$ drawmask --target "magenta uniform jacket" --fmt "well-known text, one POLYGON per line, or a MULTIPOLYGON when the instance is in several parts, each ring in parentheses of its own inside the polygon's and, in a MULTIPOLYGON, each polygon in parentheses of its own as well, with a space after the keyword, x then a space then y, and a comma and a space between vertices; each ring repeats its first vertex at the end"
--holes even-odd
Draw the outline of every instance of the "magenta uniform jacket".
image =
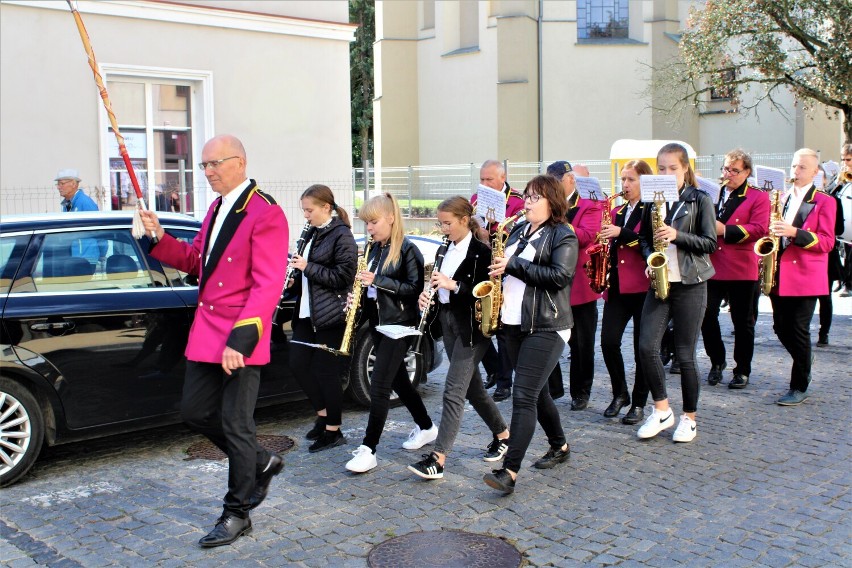
POLYGON ((151 255, 185 272, 199 276, 198 304, 185 353, 188 360, 199 362, 221 363, 224 349, 228 346, 242 354, 247 365, 263 365, 270 361, 271 318, 283 288, 287 262, 288 226, 285 215, 274 199, 260 191, 252 179, 250 184, 242 193, 225 219, 206 264, 204 260, 207 244, 222 198, 217 198, 211 206, 192 245, 176 239, 167 234, 152 248, 151 255))
POLYGON ((573 306, 595 301, 602 295, 591 290, 589 279, 585 272, 584 265, 589 259, 586 249, 595 242, 601 227, 602 215, 602 205, 597 201, 580 198, 576 190, 571 199, 572 204, 567 214, 569 224, 574 231, 578 239, 579 251, 574 280, 571 287, 570 304, 573 306))
POLYGON ((818 191, 813 185, 804 197, 792 225, 798 228, 797 234, 780 253, 778 261, 779 265, 776 286, 771 293, 781 296, 821 296, 829 293, 828 280, 824 275, 828 273, 828 253, 835 245, 835 229, 836 205, 832 197, 818 191))
POLYGON ((759 258, 754 252, 754 242, 768 234, 770 207, 769 197, 767 193, 745 183, 742 187, 734 190, 722 208, 717 207, 717 219, 725 225, 724 235, 717 242, 717 249, 710 257, 716 273, 711 279, 729 281, 733 280, 754 281, 758 279, 759 258))
MULTIPOLYGON (((629 219, 625 219, 628 203, 612 208, 611 215, 614 224, 622 228, 621 234, 610 242, 610 287, 617 286, 618 292, 622 294, 645 293, 649 289, 650 283, 645 274, 647 263, 643 256, 639 241, 639 235, 642 225, 641 221, 644 216, 645 203, 639 201, 636 205, 629 219)), ((602 293, 606 301, 609 290, 602 293)))

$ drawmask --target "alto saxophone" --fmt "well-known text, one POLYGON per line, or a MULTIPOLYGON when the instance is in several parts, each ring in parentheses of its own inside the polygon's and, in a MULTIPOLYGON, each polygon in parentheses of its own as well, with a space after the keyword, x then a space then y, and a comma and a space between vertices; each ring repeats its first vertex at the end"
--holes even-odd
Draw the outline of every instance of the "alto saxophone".
POLYGON ((355 332, 355 329, 364 283, 357 278, 357 274, 367 270, 369 252, 373 243, 373 239, 371 235, 366 242, 365 249, 363 255, 359 260, 356 271, 356 277, 353 284, 352 292, 352 299, 347 311, 345 323, 345 328, 340 347, 336 354, 343 356, 350 355, 355 332))
MULTIPOLYGON (((759 256, 759 274, 758 278, 760 292, 768 296, 775 284, 777 271, 777 258, 780 238, 776 236, 765 236, 756 241, 754 247, 754 252, 759 256)), ((770 196, 770 225, 774 222, 781 220, 782 212, 779 190, 773 190, 770 196)))
POLYGON ((426 285, 428 289, 428 300, 426 309, 422 312, 420 322, 418 328, 419 334, 414 342, 413 352, 422 356, 421 349, 422 340, 427 323, 429 315, 431 311, 431 304, 437 289, 431 285, 431 278, 434 273, 439 272, 444 258, 449 245, 449 235, 444 235, 442 243, 438 249, 433 267, 427 279, 426 285))
MULTIPOLYGON (((474 314, 476 321, 480 323, 480 330, 484 336, 491 337, 499 327, 499 315, 503 300, 502 293, 502 276, 493 276, 488 280, 478 283, 473 289, 472 294, 476 298, 474 314)), ((504 257, 505 243, 507 239, 506 226, 524 216, 526 211, 522 210, 516 214, 506 219, 498 225, 492 244, 492 259, 504 257)))
MULTIPOLYGON (((669 293, 668 268, 668 258, 665 252, 667 245, 663 240, 654 237, 653 241, 654 251, 647 259, 647 266, 652 269, 651 276, 651 286, 655 291, 655 295, 658 299, 663 300, 667 299, 669 293)), ((665 224, 665 220, 663 210, 662 210, 665 200, 662 192, 655 192, 651 226, 652 234, 665 224)))
MULTIPOLYGON (((610 256, 610 244, 609 239, 603 238, 598 231, 596 242, 587 248, 585 252, 589 256, 589 260, 583 265, 585 272, 589 279, 589 283, 592 290, 597 293, 603 293, 609 286, 610 256)), ((624 192, 620 192, 606 199, 605 209, 602 214, 601 226, 606 225, 611 225, 612 221, 610 209, 612 201, 624 195, 624 192)))

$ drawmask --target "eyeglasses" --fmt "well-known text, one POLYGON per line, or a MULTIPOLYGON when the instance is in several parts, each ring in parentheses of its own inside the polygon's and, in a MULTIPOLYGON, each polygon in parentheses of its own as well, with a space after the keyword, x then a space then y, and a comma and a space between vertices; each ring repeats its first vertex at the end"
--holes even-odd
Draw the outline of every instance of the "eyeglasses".
POLYGON ((744 170, 740 170, 735 168, 731 168, 727 166, 722 166, 721 171, 734 175, 738 175, 742 173, 743 173, 744 170))
POLYGON ((434 226, 439 229, 444 228, 450 228, 454 222, 450 221, 446 221, 444 222, 436 222, 435 221, 434 226))
POLYGON ((209 167, 213 169, 217 169, 226 161, 232 159, 240 157, 238 156, 232 156, 226 158, 204 162, 198 163, 198 167, 204 172, 209 167))
POLYGON ((67 179, 63 179, 65 180, 58 180, 56 181, 56 185, 63 185, 67 184, 74 183, 75 180, 67 179))
POLYGON ((538 202, 542 197, 540 194, 532 193, 525 193, 523 194, 523 198, 524 200, 528 200, 533 204, 538 202))

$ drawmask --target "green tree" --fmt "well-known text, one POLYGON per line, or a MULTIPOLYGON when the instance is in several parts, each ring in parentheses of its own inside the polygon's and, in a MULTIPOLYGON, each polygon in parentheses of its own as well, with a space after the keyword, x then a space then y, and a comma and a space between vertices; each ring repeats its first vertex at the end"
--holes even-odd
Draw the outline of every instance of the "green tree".
POLYGON ((349 5, 350 22, 358 25, 355 35, 355 40, 350 46, 350 73, 352 140, 352 162, 354 167, 365 167, 372 153, 373 141, 372 121, 374 88, 373 75, 373 47, 375 39, 375 11, 374 0, 350 0, 349 5))
POLYGON ((705 104, 711 90, 729 97, 734 108, 747 113, 765 101, 786 115, 790 113, 777 98, 784 89, 792 92, 798 105, 809 111, 819 102, 829 107, 834 118, 842 119, 846 142, 852 142, 852 0, 707 0, 703 7, 691 7, 687 30, 682 35, 678 57, 653 71, 655 90, 663 87, 668 96, 658 110, 672 111, 705 104))

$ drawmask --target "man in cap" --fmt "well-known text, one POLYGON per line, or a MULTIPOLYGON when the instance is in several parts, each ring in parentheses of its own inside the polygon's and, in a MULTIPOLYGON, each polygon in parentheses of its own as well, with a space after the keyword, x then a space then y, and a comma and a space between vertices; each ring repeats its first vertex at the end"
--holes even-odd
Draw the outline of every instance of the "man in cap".
POLYGON ((99 209, 96 203, 79 188, 79 185, 81 180, 76 169, 61 169, 55 178, 56 186, 62 199, 61 206, 63 212, 98 211, 99 209))

